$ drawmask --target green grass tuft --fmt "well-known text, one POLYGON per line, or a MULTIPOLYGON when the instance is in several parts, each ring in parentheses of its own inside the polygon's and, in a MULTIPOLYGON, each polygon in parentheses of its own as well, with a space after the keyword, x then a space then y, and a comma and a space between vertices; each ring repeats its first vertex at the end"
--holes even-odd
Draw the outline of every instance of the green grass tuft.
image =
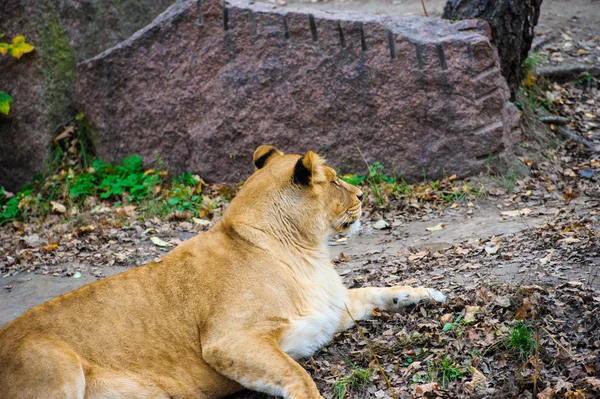
POLYGON ((350 374, 338 378, 338 379, 333 385, 334 390, 338 399, 344 399, 349 391, 356 388, 364 385, 369 382, 372 374, 372 370, 358 367, 353 363, 347 359, 352 368, 350 374))
POLYGON ((513 327, 507 340, 506 345, 510 351, 517 352, 523 358, 528 358, 535 348, 535 340, 533 328, 524 322, 518 321, 513 327))

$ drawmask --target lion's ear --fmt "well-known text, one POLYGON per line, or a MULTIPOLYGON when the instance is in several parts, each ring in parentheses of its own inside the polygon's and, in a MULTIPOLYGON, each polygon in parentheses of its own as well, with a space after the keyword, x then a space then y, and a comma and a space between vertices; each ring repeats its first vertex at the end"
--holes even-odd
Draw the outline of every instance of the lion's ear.
POLYGON ((295 184, 304 185, 310 185, 314 180, 316 176, 321 170, 321 166, 325 161, 315 153, 311 151, 309 151, 298 160, 295 166, 294 171, 293 180, 295 184))
POLYGON ((273 146, 263 145, 257 148, 254 153, 253 158, 254 164, 257 169, 261 169, 266 165, 268 161, 273 159, 284 154, 273 146))

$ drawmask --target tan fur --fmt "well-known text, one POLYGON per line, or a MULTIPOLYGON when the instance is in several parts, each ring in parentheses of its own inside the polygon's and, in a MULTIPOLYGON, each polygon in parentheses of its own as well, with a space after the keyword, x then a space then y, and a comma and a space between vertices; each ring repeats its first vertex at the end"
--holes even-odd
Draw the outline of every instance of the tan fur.
POLYGON ((353 325, 345 306, 356 319, 368 318, 375 307, 392 310, 432 296, 443 301, 443 295, 435 290, 408 287, 345 289, 329 261, 325 240, 331 233, 344 231, 361 216, 360 189, 344 184, 317 154, 285 155, 272 147, 262 146, 255 152, 255 164, 260 167, 246 182, 222 218, 212 229, 181 244, 159 262, 145 265, 53 299, 32 309, 0 330, 0 396, 5 399, 46 398, 58 399, 141 398, 221 398, 246 387, 291 399, 322 399, 310 376, 293 358, 307 356, 330 339, 333 334, 353 325))

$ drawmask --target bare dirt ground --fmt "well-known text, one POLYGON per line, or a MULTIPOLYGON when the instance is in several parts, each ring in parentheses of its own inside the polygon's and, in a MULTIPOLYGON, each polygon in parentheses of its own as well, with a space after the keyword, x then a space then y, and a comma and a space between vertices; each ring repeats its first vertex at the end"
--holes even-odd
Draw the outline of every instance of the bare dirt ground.
MULTIPOLYGON (((521 162, 509 176, 484 176, 472 181, 483 186, 482 193, 475 201, 464 199, 452 204, 415 203, 391 199, 384 207, 377 206, 372 196, 368 199, 361 234, 355 238, 336 237, 330 242, 333 261, 348 287, 406 284, 432 286, 445 292, 450 300, 444 305, 419 304, 400 315, 377 313, 374 319, 335 337, 334 341, 302 364, 315 379, 325 399, 345 397, 334 389, 344 377, 353 376, 353 366, 371 370, 366 382, 347 387, 346 398, 402 398, 425 397, 450 398, 533 398, 536 391, 538 398, 600 398, 600 156, 572 142, 546 148, 524 136, 519 155, 521 162), (539 332, 538 355, 511 346, 511 337, 518 324, 539 332), (391 391, 380 372, 365 341, 369 341, 390 383, 391 391)), ((137 217, 134 209, 114 209, 109 203, 98 211, 64 219, 54 216, 0 227, 0 327, 34 306, 53 297, 160 257, 175 245, 209 227, 213 222, 146 220, 137 217), (153 236, 162 239, 168 246, 157 246, 150 240, 153 236)), ((545 0, 538 33, 539 39, 554 38, 539 48, 541 63, 556 64, 575 62, 600 63, 600 0, 545 0)), ((600 148, 600 89, 596 80, 585 83, 551 84, 540 94, 548 104, 548 112, 567 118, 574 132, 600 148)), ((282 6, 322 8, 332 12, 343 8, 382 14, 423 14, 418 0, 305 2, 293 0, 282 6)), ((425 1, 430 16, 440 16, 444 1, 425 1)), ((265 397, 245 392, 237 399, 265 397)))

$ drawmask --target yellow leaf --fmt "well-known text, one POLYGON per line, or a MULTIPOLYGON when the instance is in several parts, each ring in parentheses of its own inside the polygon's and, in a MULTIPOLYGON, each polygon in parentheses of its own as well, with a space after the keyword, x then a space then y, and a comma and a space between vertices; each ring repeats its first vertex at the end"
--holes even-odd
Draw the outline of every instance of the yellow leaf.
POLYGON ((525 81, 524 83, 526 87, 530 88, 534 86, 536 79, 531 73, 528 73, 525 79, 525 81))
POLYGON ((592 118, 590 119, 596 118, 596 115, 589 113, 585 113, 585 116, 588 118, 592 118))
POLYGON ((50 252, 58 249, 59 247, 59 245, 55 244, 51 244, 41 247, 42 252, 43 251, 50 252))
POLYGON ((8 50, 10 55, 15 58, 20 59, 23 54, 31 52, 35 49, 32 45, 26 42, 24 36, 16 36, 13 40, 11 45, 10 45, 8 50))
POLYGON ((438 224, 438 225, 430 227, 427 227, 426 230, 431 232, 440 231, 445 227, 445 224, 441 223, 438 224))
POLYGON ((0 44, 0 55, 6 55, 10 46, 8 43, 2 42, 0 44))

